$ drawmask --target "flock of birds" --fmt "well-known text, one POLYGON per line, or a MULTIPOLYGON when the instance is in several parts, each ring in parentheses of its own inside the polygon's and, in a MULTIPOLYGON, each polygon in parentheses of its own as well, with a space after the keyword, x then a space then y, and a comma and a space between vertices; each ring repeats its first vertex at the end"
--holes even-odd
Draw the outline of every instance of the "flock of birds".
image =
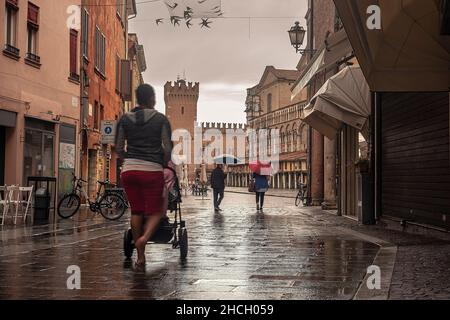
MULTIPOLYGON (((180 26, 180 22, 184 19, 184 21, 188 29, 193 25, 192 22, 194 12, 191 7, 187 6, 184 11, 183 16, 171 16, 170 21, 173 26, 180 26)), ((211 13, 218 17, 224 16, 221 10, 221 6, 217 5, 210 9, 211 13)), ((201 18, 201 22, 198 24, 203 28, 211 28, 210 25, 213 22, 208 18, 201 18)), ((180 5, 176 2, 172 4, 166 4, 170 9, 174 10, 180 5)), ((164 23, 164 18, 156 19, 156 25, 158 26, 164 23)), ((197 0, 198 4, 203 4, 209 0, 197 0)))

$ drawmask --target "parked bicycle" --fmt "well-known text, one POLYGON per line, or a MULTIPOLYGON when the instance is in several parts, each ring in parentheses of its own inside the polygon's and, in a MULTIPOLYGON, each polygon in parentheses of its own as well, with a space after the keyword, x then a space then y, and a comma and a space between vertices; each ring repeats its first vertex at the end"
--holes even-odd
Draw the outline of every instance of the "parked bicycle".
POLYGON ((299 189, 298 193, 296 197, 295 204, 297 207, 301 205, 299 204, 303 204, 305 207, 307 204, 307 185, 302 183, 299 184, 299 189))
POLYGON ((114 189, 115 186, 109 182, 98 181, 99 187, 97 192, 95 201, 91 201, 87 193, 83 188, 83 184, 87 184, 87 181, 81 179, 74 176, 73 181, 73 189, 71 193, 63 196, 58 205, 57 212, 60 217, 64 219, 68 219, 74 215, 79 211, 81 204, 81 197, 84 197, 88 202, 90 211, 94 213, 100 213, 106 220, 117 220, 121 218, 129 206, 127 201, 124 197, 125 194, 121 195, 121 189, 114 189))

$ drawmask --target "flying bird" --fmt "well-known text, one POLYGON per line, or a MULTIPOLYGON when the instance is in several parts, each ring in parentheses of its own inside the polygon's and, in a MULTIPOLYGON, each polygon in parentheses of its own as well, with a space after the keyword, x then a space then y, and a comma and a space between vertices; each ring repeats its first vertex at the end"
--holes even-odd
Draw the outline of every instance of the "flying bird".
POLYGON ((208 22, 209 18, 203 19, 205 18, 202 18, 202 22, 199 24, 201 27, 201 28, 205 27, 210 28, 209 24, 213 23, 210 21, 209 20, 208 22))
POLYGON ((192 17, 192 12, 190 11, 185 11, 184 14, 184 19, 187 20, 191 19, 192 17))
POLYGON ((158 25, 163 23, 163 18, 158 19, 156 20, 156 24, 158 25))
POLYGON ((180 21, 180 18, 176 16, 172 16, 171 19, 171 21, 174 26, 178 25, 179 27, 180 23, 179 25, 180 21))

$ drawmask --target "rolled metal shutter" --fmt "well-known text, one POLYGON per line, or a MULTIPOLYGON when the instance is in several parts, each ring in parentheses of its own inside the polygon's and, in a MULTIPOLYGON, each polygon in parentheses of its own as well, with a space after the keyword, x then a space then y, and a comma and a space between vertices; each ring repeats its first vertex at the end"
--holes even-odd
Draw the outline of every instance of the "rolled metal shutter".
POLYGON ((383 215, 388 215, 420 223, 443 227, 450 228, 450 176, 449 123, 449 93, 382 93, 382 115, 382 166, 381 170, 382 196, 382 205, 383 215))

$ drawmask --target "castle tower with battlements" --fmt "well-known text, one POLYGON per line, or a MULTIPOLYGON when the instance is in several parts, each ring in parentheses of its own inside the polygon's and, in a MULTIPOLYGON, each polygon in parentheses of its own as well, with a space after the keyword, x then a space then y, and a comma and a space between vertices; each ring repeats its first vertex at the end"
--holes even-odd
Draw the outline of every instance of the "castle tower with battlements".
POLYGON ((167 82, 164 88, 164 94, 166 109, 166 114, 172 126, 172 130, 181 129, 187 129, 193 137, 194 131, 194 127, 197 120, 197 105, 199 97, 199 83, 188 83, 184 80, 177 80, 175 83, 167 82))
MULTIPOLYGON (((194 142, 194 130, 197 120, 197 105, 199 97, 199 83, 193 83, 178 79, 176 82, 167 82, 164 87, 164 96, 166 108, 166 115, 171 123, 172 131, 179 130, 186 130, 190 133, 192 141, 191 142, 192 146, 194 142)), ((188 169, 189 175, 189 180, 194 180, 195 178, 196 165, 189 165, 188 169)), ((193 159, 194 148, 191 148, 191 159, 193 159)))
MULTIPOLYGON (((194 139, 196 130, 200 130, 204 136, 208 130, 220 131, 222 135, 223 153, 230 154, 234 154, 234 150, 228 150, 226 136, 227 130, 245 130, 247 125, 234 123, 199 123, 197 120, 197 105, 199 97, 199 83, 190 83, 180 79, 175 82, 167 82, 164 88, 164 93, 166 109, 166 115, 171 123, 172 131, 179 130, 186 130, 190 133, 191 139, 191 156, 190 160, 194 161, 194 139)), ((189 180, 193 181, 198 177, 202 167, 198 163, 188 165, 189 180)), ((211 164, 206 167, 208 175, 215 167, 211 164)), ((202 141, 203 151, 207 146, 210 141, 202 141)))

